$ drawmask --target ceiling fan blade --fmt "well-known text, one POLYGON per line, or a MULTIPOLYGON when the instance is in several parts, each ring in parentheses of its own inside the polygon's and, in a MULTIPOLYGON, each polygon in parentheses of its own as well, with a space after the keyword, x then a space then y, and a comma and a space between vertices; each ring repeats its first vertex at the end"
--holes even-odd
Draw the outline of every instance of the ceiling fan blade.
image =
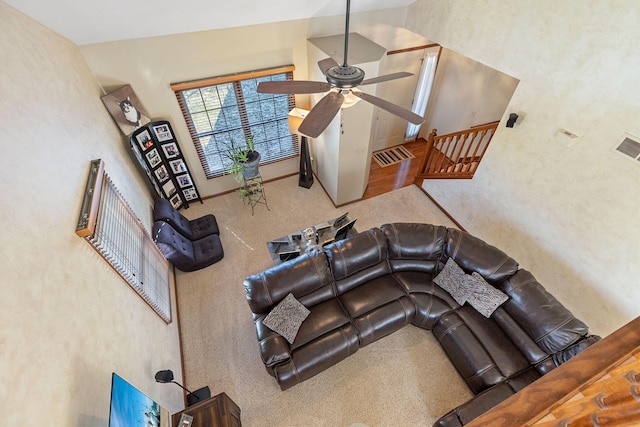
POLYGON ((326 75, 327 70, 335 66, 339 65, 333 58, 329 57, 318 62, 318 65, 324 76, 325 75, 326 75))
POLYGON ((319 101, 310 111, 298 128, 299 132, 313 138, 317 138, 329 125, 338 112, 340 111, 344 98, 343 94, 336 92, 330 92, 319 101))
POLYGON ((262 93, 285 94, 306 94, 321 93, 329 91, 332 87, 329 83, 312 81, 299 81, 290 80, 286 81, 271 81, 258 83, 257 92, 262 93))
POLYGON ((376 77, 362 81, 360 85, 364 85, 373 84, 386 81, 402 78, 411 76, 414 74, 407 72, 399 72, 376 77))
POLYGON ((407 121, 417 125, 422 123, 426 120, 424 118, 404 108, 385 100, 372 95, 368 94, 364 92, 356 91, 351 91, 354 95, 359 97, 407 121))

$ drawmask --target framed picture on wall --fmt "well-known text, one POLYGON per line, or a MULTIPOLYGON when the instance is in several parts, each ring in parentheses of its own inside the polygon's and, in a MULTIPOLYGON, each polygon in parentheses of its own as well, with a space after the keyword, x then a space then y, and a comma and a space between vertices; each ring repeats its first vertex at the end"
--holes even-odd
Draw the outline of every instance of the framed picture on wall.
POLYGON ((178 194, 174 195, 176 196, 171 197, 170 202, 175 209, 178 209, 182 204, 182 200, 178 194))
POLYGON ((163 185, 162 187, 164 194, 165 192, 166 197, 171 197, 177 191, 172 181, 169 181, 163 185))
POLYGON ((195 189, 196 188, 189 188, 183 190, 183 193, 186 199, 186 200, 190 201, 191 200, 197 199, 197 193, 195 189))
POLYGON ((144 130, 144 131, 136 135, 136 139, 142 151, 145 151, 153 146, 153 142, 149 133, 148 130, 144 130))
POLYGON ((161 161, 159 154, 155 148, 149 152, 145 155, 151 167, 153 168, 158 165, 161 161))
POLYGON ((186 172, 186 166, 182 159, 178 159, 169 162, 171 169, 175 175, 175 173, 181 173, 186 172))
POLYGON ((192 183, 191 177, 187 174, 182 175, 176 176, 176 178, 180 187, 182 188, 194 185, 192 183))
POLYGON ((161 165, 160 167, 155 170, 155 174, 159 181, 162 182, 167 181, 165 180, 169 179, 169 174, 165 166, 166 165, 161 165))
POLYGON ((129 84, 121 88, 102 97, 103 103, 123 134, 128 136, 136 130, 150 122, 149 113, 147 112, 129 84))
POLYGON ((162 145, 162 148, 167 159, 178 157, 180 153, 176 143, 168 143, 162 145))
POLYGON ((174 139, 173 138, 172 134, 167 124, 163 124, 153 127, 153 129, 159 142, 166 141, 174 139))
POLYGON ((191 427, 192 425, 193 417, 189 415, 186 414, 182 414, 178 424, 177 427, 191 427))

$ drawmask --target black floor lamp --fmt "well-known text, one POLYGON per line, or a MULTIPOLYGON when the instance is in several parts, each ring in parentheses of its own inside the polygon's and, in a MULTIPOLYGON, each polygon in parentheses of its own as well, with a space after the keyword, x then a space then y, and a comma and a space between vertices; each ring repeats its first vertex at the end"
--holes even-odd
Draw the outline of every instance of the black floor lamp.
POLYGON ((302 136, 300 151, 300 158, 299 181, 299 186, 306 188, 310 188, 313 184, 314 181, 308 145, 307 136, 302 136))
POLYGON ((309 148, 307 137, 298 132, 298 128, 303 119, 308 114, 308 110, 304 110, 297 108, 293 108, 288 115, 288 119, 289 129, 291 133, 301 136, 300 155, 299 182, 299 186, 306 188, 310 188, 313 184, 314 180, 309 148))

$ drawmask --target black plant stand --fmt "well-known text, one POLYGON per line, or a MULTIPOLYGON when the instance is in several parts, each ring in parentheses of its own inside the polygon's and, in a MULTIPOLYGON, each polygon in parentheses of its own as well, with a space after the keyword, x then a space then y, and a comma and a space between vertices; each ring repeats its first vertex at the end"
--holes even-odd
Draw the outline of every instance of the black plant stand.
POLYGON ((244 178, 243 195, 243 202, 247 203, 251 206, 252 212, 252 217, 254 214, 254 209, 257 204, 264 204, 269 212, 269 209, 265 192, 262 181, 261 173, 251 178, 244 178))
POLYGON ((305 136, 302 136, 300 155, 299 186, 306 188, 310 188, 313 184, 314 181, 307 139, 305 136))

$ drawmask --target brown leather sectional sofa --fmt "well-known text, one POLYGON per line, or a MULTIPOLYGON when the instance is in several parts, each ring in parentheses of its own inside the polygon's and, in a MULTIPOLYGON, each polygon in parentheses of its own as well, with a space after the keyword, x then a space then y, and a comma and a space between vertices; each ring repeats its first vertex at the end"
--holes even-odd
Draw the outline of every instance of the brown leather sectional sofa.
POLYGON ((598 340, 597 336, 589 335, 587 326, 575 317, 537 282, 531 273, 518 267, 518 263, 500 250, 462 231, 428 224, 396 223, 374 228, 246 278, 244 283, 246 295, 255 323, 262 361, 283 390, 316 375, 367 345, 409 324, 432 331, 459 373, 476 396, 437 420, 436 426, 462 426, 556 367, 598 340), (487 318, 468 304, 459 305, 450 294, 434 283, 433 279, 444 267, 450 257, 468 274, 476 271, 490 284, 507 295, 508 299, 487 318), (263 319, 290 293, 311 312, 302 324, 292 344, 263 324, 263 319))

